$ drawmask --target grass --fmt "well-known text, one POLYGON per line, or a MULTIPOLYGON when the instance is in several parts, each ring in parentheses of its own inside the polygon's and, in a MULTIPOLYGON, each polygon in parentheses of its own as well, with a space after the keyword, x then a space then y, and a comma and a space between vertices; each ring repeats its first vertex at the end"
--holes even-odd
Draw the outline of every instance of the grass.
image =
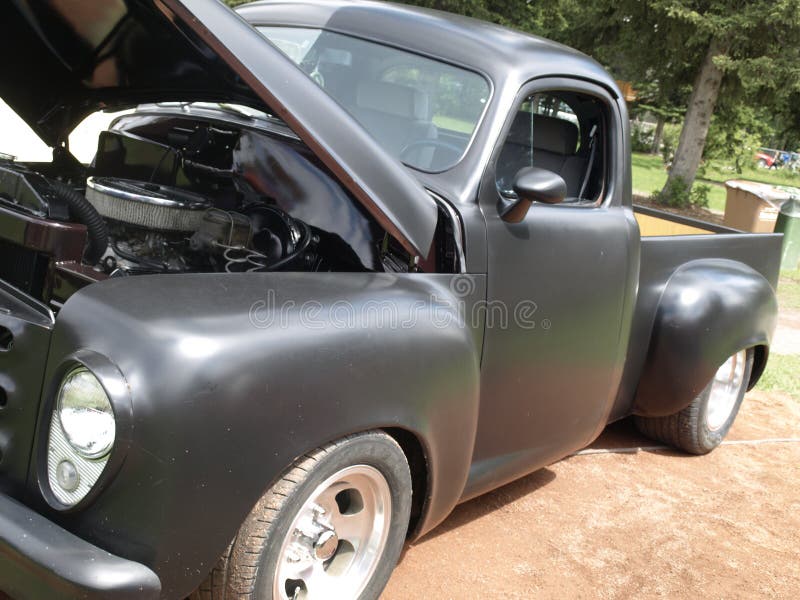
POLYGON ((800 186, 800 174, 796 174, 787 169, 778 169, 774 170, 759 168, 754 166, 743 169, 743 174, 737 174, 733 168, 718 161, 711 161, 705 164, 705 171, 703 175, 703 179, 710 182, 714 182, 724 184, 725 181, 733 179, 744 179, 772 185, 783 186, 796 187, 800 186))
MULTIPOLYGON (((768 366, 759 384, 759 389, 782 392, 791 396, 800 403, 800 355, 780 355, 772 353, 769 358, 768 366)), ((782 310, 800 310, 800 268, 793 271, 782 271, 778 289, 779 304, 782 310)))
POLYGON ((632 154, 632 165, 633 189, 640 193, 649 195, 653 192, 662 189, 667 179, 667 172, 660 156, 638 153, 632 154))
MULTIPOLYGON (((662 189, 667 179, 667 172, 660 156, 641 153, 633 153, 632 158, 632 165, 633 189, 639 193, 649 195, 662 189)), ((726 200, 726 190, 722 184, 709 180, 700 180, 700 182, 710 186, 708 209, 718 212, 724 212, 726 200)))
MULTIPOLYGON (((743 174, 737 174, 732 167, 728 167, 717 161, 710 161, 705 165, 705 169, 702 175, 698 175, 697 182, 711 186, 709 194, 709 210, 724 213, 727 193, 724 185, 725 181, 736 179, 742 179, 771 185, 800 188, 800 174, 795 174, 788 170, 771 170, 754 167, 744 169, 743 174)), ((662 188, 667 178, 667 172, 660 156, 641 153, 634 153, 632 157, 633 171, 633 188, 636 192, 648 195, 662 188)))
POLYGON ((772 353, 769 357, 767 367, 758 385, 758 389, 766 391, 773 391, 785 393, 793 397, 795 400, 800 401, 800 356, 794 355, 780 355, 772 353))
MULTIPOLYGON (((781 309, 795 310, 800 310, 800 269, 792 271, 782 271, 778 287, 778 296, 781 309)), ((798 375, 800 379, 800 372, 798 375)))

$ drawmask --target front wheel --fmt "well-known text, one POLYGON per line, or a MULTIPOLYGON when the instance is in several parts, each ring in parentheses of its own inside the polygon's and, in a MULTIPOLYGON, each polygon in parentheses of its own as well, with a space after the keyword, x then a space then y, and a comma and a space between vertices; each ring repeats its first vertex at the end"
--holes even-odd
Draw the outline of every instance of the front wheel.
POLYGON ((653 439, 664 442, 690 453, 700 455, 709 453, 719 445, 727 434, 737 415, 749 383, 753 364, 753 350, 741 350, 729 358, 718 370, 705 389, 683 410, 675 414, 664 417, 635 417, 637 428, 645 435, 653 439))
POLYGON ((412 490, 410 470, 402 449, 390 436, 381 432, 370 432, 349 437, 305 455, 258 503, 242 526, 229 552, 195 596, 213 600, 290 600, 299 599, 312 600, 338 598, 367 600, 379 597, 399 559, 409 524, 412 490))

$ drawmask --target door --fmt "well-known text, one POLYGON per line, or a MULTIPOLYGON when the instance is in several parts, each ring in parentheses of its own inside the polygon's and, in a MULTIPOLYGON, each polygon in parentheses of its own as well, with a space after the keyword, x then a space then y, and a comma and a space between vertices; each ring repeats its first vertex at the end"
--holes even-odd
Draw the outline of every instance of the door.
POLYGON ((624 362, 638 271, 638 237, 631 210, 622 206, 627 170, 623 127, 624 109, 604 90, 587 84, 562 79, 541 81, 522 90, 508 120, 494 159, 484 178, 480 200, 488 231, 488 299, 482 377, 480 417, 472 469, 465 497, 477 495, 563 457, 589 443, 604 427, 614 400, 624 362), (528 166, 543 167, 564 177, 568 198, 559 205, 533 203, 522 222, 508 223, 500 216, 514 199, 513 182, 518 169, 528 166))

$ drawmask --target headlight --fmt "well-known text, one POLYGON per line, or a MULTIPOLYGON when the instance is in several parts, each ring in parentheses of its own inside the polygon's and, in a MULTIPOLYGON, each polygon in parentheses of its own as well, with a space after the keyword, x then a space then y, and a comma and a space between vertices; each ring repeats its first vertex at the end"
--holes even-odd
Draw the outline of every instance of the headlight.
POLYGON ((116 430, 114 414, 109 398, 97 378, 85 368, 78 368, 69 373, 64 380, 59 393, 57 407, 57 416, 67 440, 76 452, 87 459, 97 459, 106 456, 113 447, 116 430))
POLYGON ((51 422, 47 464, 49 486, 58 501, 66 506, 74 506, 88 495, 100 477, 107 463, 116 438, 116 421, 111 402, 99 380, 86 367, 79 367, 69 372, 63 380, 59 389, 51 422))

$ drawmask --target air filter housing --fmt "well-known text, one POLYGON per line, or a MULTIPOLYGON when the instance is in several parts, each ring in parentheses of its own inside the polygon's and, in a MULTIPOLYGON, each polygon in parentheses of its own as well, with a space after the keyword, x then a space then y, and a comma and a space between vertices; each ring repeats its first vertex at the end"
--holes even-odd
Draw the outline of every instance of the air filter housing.
POLYGON ((212 205, 209 200, 197 194, 176 188, 152 183, 116 178, 98 178, 90 177, 87 181, 86 197, 102 216, 108 219, 149 230, 181 232, 193 232, 200 229, 205 213, 212 205))

